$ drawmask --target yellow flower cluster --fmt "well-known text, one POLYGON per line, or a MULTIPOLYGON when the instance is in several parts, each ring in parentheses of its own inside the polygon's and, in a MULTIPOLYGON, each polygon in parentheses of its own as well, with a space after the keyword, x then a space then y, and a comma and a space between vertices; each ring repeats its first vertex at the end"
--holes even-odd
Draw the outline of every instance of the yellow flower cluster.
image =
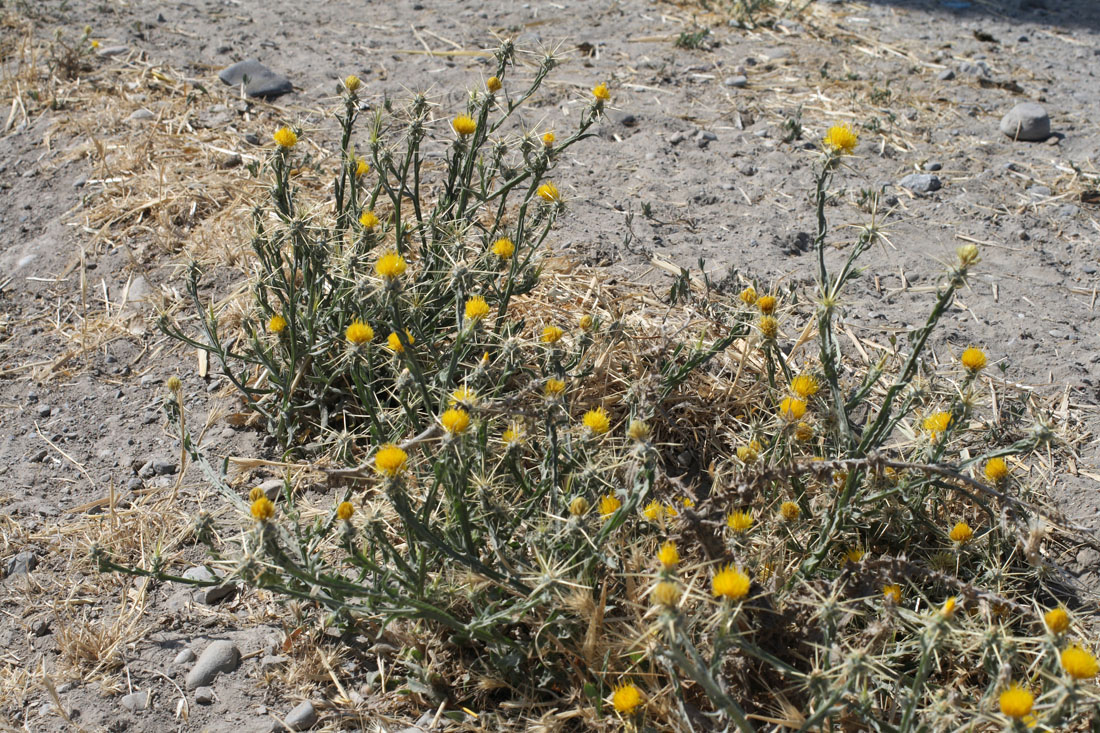
POLYGON ((618 511, 622 504, 618 498, 611 494, 608 494, 600 498, 599 511, 602 518, 606 519, 618 511))
POLYGON ((452 435, 460 434, 466 431, 470 423, 470 415, 466 410, 459 408, 452 408, 445 411, 440 418, 440 422, 445 430, 452 435))
POLYGON ((473 296, 466 301, 465 306, 465 316, 467 320, 478 321, 488 315, 490 311, 490 307, 484 298, 480 296, 473 296))
POLYGON ((548 202, 557 202, 561 200, 560 192, 554 183, 550 182, 546 182, 538 187, 536 192, 539 197, 548 202))
POLYGON ((957 522, 949 533, 950 539, 955 543, 961 545, 970 541, 974 534, 973 529, 964 521, 957 522))
POLYGON ((265 496, 261 496, 254 500, 251 506, 251 514, 256 521, 265 522, 271 519, 274 515, 275 511, 275 504, 265 496))
POLYGON ((754 518, 751 511, 734 511, 727 515, 727 524, 735 533, 743 533, 749 530, 754 525, 754 518))
POLYGON ((985 367, 987 363, 987 359, 985 353, 980 349, 975 347, 971 347, 964 350, 960 357, 960 361, 967 370, 974 372, 979 371, 985 367))
POLYGON ((492 252, 499 258, 503 260, 511 258, 515 251, 515 245, 509 238, 504 237, 496 240, 492 246, 492 252))
POLYGON ((738 600, 747 596, 751 586, 751 580, 748 575, 728 565, 717 572, 712 579, 712 592, 714 596, 727 598, 733 600, 738 600))
POLYGON ((354 506, 351 502, 345 501, 338 504, 336 511, 337 517, 341 520, 346 521, 350 520, 354 513, 354 506))
POLYGON ((612 704, 615 710, 624 715, 630 715, 634 713, 637 708, 643 704, 643 699, 640 690, 634 684, 626 683, 615 687, 612 696, 612 704))
POLYGON ((540 339, 543 343, 550 344, 558 343, 564 335, 564 330, 557 326, 551 325, 544 328, 541 334, 540 339))
POLYGON ((380 222, 376 214, 372 211, 363 211, 359 218, 360 225, 365 229, 372 230, 378 226, 380 222))

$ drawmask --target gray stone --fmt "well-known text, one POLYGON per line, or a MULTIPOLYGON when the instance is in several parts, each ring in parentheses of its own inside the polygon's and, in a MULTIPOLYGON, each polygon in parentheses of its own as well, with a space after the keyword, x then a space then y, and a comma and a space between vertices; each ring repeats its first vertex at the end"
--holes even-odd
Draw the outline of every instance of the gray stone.
POLYGON ((178 463, 173 460, 152 460, 152 469, 154 474, 163 476, 166 475, 174 475, 178 470, 178 463))
POLYGON ((984 61, 977 61, 975 62, 964 62, 959 65, 959 72, 975 77, 989 78, 991 74, 988 64, 984 61))
POLYGON ((293 91, 293 87, 288 78, 273 71, 254 59, 248 59, 232 65, 222 70, 219 74, 220 81, 233 87, 245 83, 245 93, 252 97, 276 97, 293 91))
POLYGON ((284 481, 281 479, 270 479, 261 483, 259 487, 265 494, 269 500, 274 501, 282 494, 284 486, 284 481))
POLYGON ((172 662, 173 666, 181 666, 192 663, 196 658, 195 654, 190 648, 185 648, 176 655, 172 662))
POLYGON ((740 88, 747 86, 748 81, 746 76, 742 75, 737 75, 725 79, 724 84, 729 87, 740 88))
POLYGON ((703 148, 707 147, 711 142, 717 140, 717 136, 714 132, 702 130, 699 130, 694 137, 698 147, 703 148))
POLYGON ((121 55, 127 53, 129 49, 126 45, 117 45, 116 46, 112 46, 100 48, 96 54, 100 57, 111 57, 121 55))
POLYGON ((923 167, 925 171, 933 172, 942 170, 942 163, 938 161, 927 161, 923 167))
POLYGON ((1050 188, 1044 185, 1034 185, 1027 188, 1027 192, 1036 198, 1045 198, 1051 196, 1052 192, 1050 188))
POLYGON ((297 731, 306 730, 312 727, 317 721, 318 716, 312 703, 308 700, 301 703, 288 713, 285 719, 285 724, 290 730, 297 731))
POLYGON ((950 81, 956 79, 956 74, 953 69, 947 68, 949 69, 945 69, 938 74, 937 78, 942 81, 950 81))
POLYGON ((1051 131, 1051 124, 1049 116, 1042 106, 1033 102, 1025 102, 1017 105, 1011 110, 1005 114, 1000 123, 1000 129, 1002 133, 1016 140, 1027 141, 1043 141, 1050 137, 1051 131))
POLYGON ((281 655, 265 655, 260 661, 260 669, 266 671, 281 666, 289 662, 289 658, 281 655))
POLYGON ((6 572, 7 577, 29 573, 35 569, 38 563, 38 558, 33 552, 25 551, 17 554, 7 561, 6 572))
POLYGON ((211 643, 202 653, 186 677, 185 683, 187 690, 194 690, 199 687, 207 686, 216 678, 219 673, 235 671, 240 661, 240 651, 233 642, 226 640, 218 640, 211 643))
POLYGON ((140 691, 126 695, 120 700, 123 707, 132 712, 143 710, 148 708, 150 700, 150 696, 148 691, 140 691))
MULTIPOLYGON (((192 598, 198 603, 205 605, 213 605, 234 593, 235 587, 233 583, 229 582, 218 585, 197 587, 192 590, 192 598)), ((196 566, 188 569, 183 573, 183 577, 191 580, 204 581, 214 581, 221 580, 222 576, 203 566, 196 566)))
POLYGON ((208 686, 203 686, 196 689, 194 693, 194 698, 197 704, 210 705, 215 701, 215 694, 213 688, 208 686))
POLYGON ((142 479, 137 477, 133 477, 127 481, 127 489, 131 491, 138 491, 144 487, 144 483, 142 479))
POLYGON ((36 411, 39 417, 45 418, 50 416, 52 412, 52 408, 48 405, 40 405, 36 411))
POLYGON ((141 108, 134 111, 128 118, 129 121, 142 121, 154 119, 156 115, 151 111, 145 108, 141 108))
POLYGON ((31 625, 31 631, 36 637, 40 637, 48 635, 51 633, 51 627, 49 619, 41 618, 43 619, 36 619, 31 625))
POLYGON ((938 190, 942 187, 942 183, 938 177, 932 174, 926 173, 919 174, 911 174, 900 180, 899 185, 916 193, 920 193, 924 194, 933 192, 938 190))

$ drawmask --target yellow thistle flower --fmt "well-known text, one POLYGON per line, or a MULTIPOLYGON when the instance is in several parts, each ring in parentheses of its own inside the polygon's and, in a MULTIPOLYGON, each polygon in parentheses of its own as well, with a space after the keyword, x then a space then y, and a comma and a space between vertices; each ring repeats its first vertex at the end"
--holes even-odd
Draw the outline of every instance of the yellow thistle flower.
POLYGON ((610 100, 610 93, 606 83, 600 83, 592 89, 592 93, 596 100, 600 102, 606 102, 610 100))
POLYGON ((852 152, 856 147, 858 143, 858 135, 849 125, 845 124, 830 127, 824 137, 823 142, 826 148, 834 152, 843 154, 852 152))
POLYGON ((995 484, 1002 482, 1008 476, 1008 467, 1006 462, 1003 458, 998 457, 990 459, 986 462, 983 473, 987 480, 995 484))
POLYGON ((883 594, 885 599, 895 604, 900 604, 902 600, 902 591, 900 586, 896 584, 888 584, 883 587, 883 594))
POLYGON ((276 314, 270 318, 267 324, 267 330, 272 333, 281 333, 288 325, 287 321, 281 314, 276 314))
POLYGON ((262 496, 254 501, 251 506, 251 514, 255 520, 262 522, 266 522, 274 516, 275 510, 275 505, 266 496, 262 496))
POLYGON ((1061 634, 1068 630, 1070 623, 1070 619, 1065 609, 1061 607, 1057 607, 1046 612, 1043 617, 1045 625, 1050 632, 1056 634, 1061 634))
POLYGON ((672 609, 678 605, 681 595, 680 589, 677 583, 673 581, 666 580, 658 583, 651 592, 651 598, 654 604, 672 609))
POLYGON ((449 406, 453 407, 461 405, 476 405, 478 398, 476 391, 464 385, 453 391, 448 401, 449 406))
POLYGON ((594 327, 594 319, 592 315, 588 314, 584 314, 578 319, 578 327, 584 331, 588 331, 594 327))
POLYGON ((756 304, 761 313, 767 315, 771 315, 775 311, 778 301, 774 296, 768 295, 759 297, 756 301, 756 304))
POLYGON ((629 438, 635 441, 642 442, 649 440, 651 432, 649 427, 643 420, 632 420, 628 428, 627 433, 629 438))
POLYGON ((632 715, 636 709, 643 704, 643 700, 641 692, 637 687, 630 683, 626 683, 615 686, 612 696, 612 704, 616 711, 625 715, 632 715))
POLYGON ((608 416, 601 406, 585 413, 583 417, 583 423, 592 434, 597 436, 602 435, 608 432, 610 428, 610 424, 608 416))
POLYGON ((844 552, 843 563, 858 563, 863 559, 866 553, 862 548, 850 548, 844 552))
POLYGON ((751 306, 755 304, 757 300, 757 293, 753 287, 749 286, 742 290, 739 295, 740 300, 748 306, 751 306))
POLYGON ((503 237, 496 240, 492 246, 492 252, 499 258, 503 260, 511 258, 515 251, 515 245, 508 237, 503 237))
POLYGON ((400 277, 407 270, 407 264, 404 258, 400 254, 395 251, 389 251, 381 256, 375 264, 375 270, 378 275, 388 281, 392 281, 400 277))
POLYGON ((797 503, 790 501, 783 501, 780 507, 780 515, 783 520, 789 522, 795 521, 800 517, 801 509, 797 503))
POLYGON ((719 596, 735 600, 741 599, 747 595, 751 586, 751 580, 749 576, 739 570, 727 565, 716 573, 712 580, 712 592, 715 597, 719 596))
POLYGON ((812 426, 805 422, 800 422, 795 426, 794 435, 795 439, 802 442, 806 442, 812 440, 814 436, 814 430, 812 426))
POLYGON ((744 533, 752 527, 754 522, 754 518, 751 511, 734 511, 727 515, 727 524, 735 533, 744 533))
POLYGON ((622 504, 620 500, 611 493, 600 498, 599 511, 602 518, 606 519, 618 511, 622 504))
MULTIPOLYGON (((396 354, 402 354, 404 351, 404 347, 399 336, 396 332, 391 332, 387 338, 387 345, 389 349, 396 354)), ((415 343, 415 339, 407 329, 405 333, 407 342, 411 345, 415 343)))
POLYGON ((465 315, 466 319, 476 322, 488 315, 490 311, 490 307, 483 297, 479 296, 474 296, 466 300, 465 307, 465 315))
POLYGON ((376 214, 372 211, 363 211, 359 218, 359 222, 362 227, 368 230, 374 230, 380 223, 380 221, 376 214))
POLYGON ((680 555, 676 543, 670 540, 665 542, 659 547, 657 556, 660 563, 664 568, 669 569, 674 568, 680 561, 680 555))
POLYGON ((469 414, 466 410, 459 408, 450 408, 443 413, 440 417, 441 424, 448 433, 453 435, 465 432, 469 426, 470 422, 470 418, 469 414))
POLYGON ((356 319, 347 328, 345 334, 347 340, 354 345, 359 346, 372 340, 375 334, 373 328, 360 320, 356 319))
POLYGON ((486 85, 487 88, 490 93, 494 93, 498 91, 502 88, 502 83, 500 79, 496 76, 492 76, 487 80, 486 85))
POLYGON ((937 434, 946 430, 950 425, 953 419, 951 413, 941 411, 928 416, 923 421, 922 425, 924 430, 931 434, 934 439, 937 434))
POLYGON ((370 167, 366 160, 359 158, 355 159, 355 177, 361 177, 365 175, 370 171, 370 167))
POLYGON ((336 511, 337 517, 341 520, 346 521, 350 520, 354 513, 354 506, 351 502, 345 501, 338 504, 336 511))
POLYGON ((296 133, 287 127, 280 127, 273 135, 274 140, 281 148, 286 149, 292 148, 298 142, 298 137, 296 133))
POLYGON ((970 371, 975 372, 982 370, 987 365, 987 359, 985 354, 981 349, 974 347, 969 347, 961 353, 960 360, 964 367, 970 371))
POLYGON ((748 443, 738 446, 736 452, 738 459, 747 464, 754 463, 759 457, 759 452, 761 447, 758 441, 753 440, 748 443))
POLYGON ((538 187, 536 192, 539 197, 548 202, 556 202, 560 201, 560 192, 554 183, 550 182, 546 182, 538 187))
POLYGON ((566 387, 566 385, 564 381, 554 378, 549 378, 544 385, 544 395, 548 398, 554 399, 558 398, 564 394, 566 387))
POLYGON ((1060 660, 1063 669, 1073 680, 1089 680, 1097 676, 1100 669, 1095 655, 1075 644, 1061 651, 1060 660))
POLYGON ((999 695, 999 706, 1002 713, 1007 716, 1017 720, 1025 717, 1031 712, 1034 702, 1034 697, 1032 693, 1018 684, 1014 683, 999 695))
POLYGON ((588 500, 582 496, 575 497, 570 503, 569 508, 570 514, 576 517, 580 517, 587 513, 590 507, 588 500))
POLYGON ((541 138, 543 145, 548 148, 552 146, 556 138, 554 132, 546 132, 541 138))
POLYGON ((262 488, 257 486, 252 489, 249 494, 249 501, 254 502, 261 498, 265 498, 266 494, 262 488))
POLYGON ((651 522, 658 522, 664 517, 664 509, 660 502, 656 500, 651 500, 643 510, 643 516, 651 522))
POLYGON ((100 42, 97 40, 94 40, 90 41, 90 47, 93 49, 98 49, 100 46, 100 42))
POLYGON ((794 422, 800 420, 805 414, 807 407, 805 400, 793 397, 785 397, 780 404, 780 415, 789 422, 794 422))
POLYGON ((819 390, 820 386, 818 381, 814 376, 806 374, 801 374, 791 379, 790 384, 790 388, 793 393, 803 399, 807 399, 816 394, 819 390))
POLYGON ((353 92, 357 91, 361 84, 361 80, 356 75, 350 75, 345 78, 344 83, 345 87, 349 92, 353 92))
POLYGON ((774 340, 778 334, 778 321, 773 316, 762 316, 758 323, 758 327, 765 339, 770 340, 774 340))
POLYGON ((540 340, 544 343, 549 344, 553 344, 559 341, 564 335, 564 330, 559 327, 551 325, 544 328, 541 334, 540 340))
POLYGON ((951 596, 946 599, 941 609, 941 613, 944 618, 951 618, 954 614, 957 604, 957 597, 951 596))
POLYGON ((454 118, 452 122, 452 126, 456 133, 462 136, 467 136, 473 134, 477 128, 477 124, 474 119, 467 115, 459 115, 454 118))
POLYGON ((182 381, 177 375, 172 375, 166 381, 166 386, 169 391, 173 393, 179 392, 182 388, 182 381))
POLYGON ((956 523, 949 533, 950 539, 957 544, 961 545, 970 541, 974 534, 973 529, 964 520, 956 523))
POLYGON ((375 456, 375 466, 378 471, 384 475, 391 477, 397 476, 405 469, 408 457, 407 453, 400 448, 392 444, 387 444, 378 450, 375 456))
POLYGON ((501 437, 502 441, 509 450, 522 445, 524 438, 524 433, 521 425, 514 423, 511 426, 503 431, 501 437))

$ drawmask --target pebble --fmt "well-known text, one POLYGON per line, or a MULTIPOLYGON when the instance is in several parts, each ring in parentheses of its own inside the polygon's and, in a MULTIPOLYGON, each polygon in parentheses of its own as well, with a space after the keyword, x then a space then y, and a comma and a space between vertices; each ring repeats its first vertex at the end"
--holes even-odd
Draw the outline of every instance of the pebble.
POLYGON ((741 88, 746 87, 748 82, 747 77, 743 75, 737 75, 725 79, 724 83, 726 87, 741 88))
POLYGON ((141 109, 135 110, 127 119, 131 121, 141 121, 150 120, 155 118, 155 114, 151 111, 142 107, 141 109))
POLYGON ((6 577, 11 577, 16 575, 27 574, 34 570, 38 563, 37 557, 33 552, 25 551, 17 554, 8 560, 6 567, 6 577))
POLYGON ((1031 194, 1033 197, 1040 198, 1045 198, 1051 196, 1051 190, 1049 187, 1042 185, 1034 185, 1027 188, 1027 192, 1031 194))
POLYGON ((955 71, 949 68, 942 71, 938 74, 937 78, 942 81, 950 81, 955 79, 956 75, 955 71))
POLYGON ((130 478, 127 483, 127 489, 131 491, 137 491, 144 488, 144 483, 142 479, 137 477, 130 478))
POLYGON ((213 703, 215 699, 215 696, 213 688, 208 686, 200 686, 194 692, 194 698, 197 704, 208 705, 213 703))
MULTIPOLYGON (((234 584, 230 582, 219 585, 196 587, 192 592, 192 598, 198 603, 205 605, 212 605, 232 594, 235 590, 234 584)), ((221 580, 221 576, 213 572, 209 568, 202 566, 196 566, 188 569, 183 573, 183 577, 192 580, 204 581, 221 580)))
POLYGON ((306 730, 312 727, 317 721, 318 716, 312 703, 308 700, 302 702, 287 714, 285 718, 285 724, 291 730, 297 731, 306 730))
POLYGON ((196 658, 195 654, 190 648, 185 648, 178 653, 172 662, 173 666, 181 666, 192 663, 196 658))
POLYGON ((675 146, 684 140, 687 136, 681 131, 672 134, 668 139, 668 143, 675 146))
POLYGON ((269 500, 274 501, 282 494, 284 487, 284 480, 276 478, 266 480, 258 486, 265 494, 269 500))
POLYGON ((222 169, 228 169, 238 167, 242 162, 242 157, 236 153, 232 153, 224 156, 219 162, 218 167, 222 169))
POLYGON ((52 412, 52 408, 48 405, 42 405, 38 407, 36 411, 39 417, 45 418, 50 416, 52 412))
POLYGON ((151 466, 154 474, 163 476, 166 475, 172 475, 178 472, 178 462, 171 460, 153 460, 151 466))
POLYGON ((623 126, 628 127, 635 127, 638 123, 636 116, 632 114, 626 114, 621 117, 619 121, 623 126))
POLYGON ((923 167, 925 171, 935 172, 942 170, 943 166, 941 162, 937 161, 927 161, 923 167))
POLYGON ((243 137, 244 140, 250 144, 255 145, 260 145, 261 143, 259 136, 253 133, 246 133, 243 137))
POLYGON ((190 690, 209 685, 219 673, 235 671, 240 661, 240 651, 233 642, 226 640, 218 640, 211 643, 203 652, 187 675, 185 680, 186 688, 190 690))
POLYGON ((112 46, 100 48, 96 54, 100 57, 111 57, 127 53, 129 49, 128 46, 122 45, 115 45, 117 46, 112 46))
POLYGON ((975 77, 989 78, 991 74, 988 64, 984 61, 978 61, 974 62, 964 62, 959 65, 960 72, 975 77))
POLYGON ((45 636, 51 633, 50 621, 47 619, 36 619, 31 625, 31 632, 37 637, 45 636))
POLYGON ((1083 265, 1082 271, 1086 274, 1097 274, 1097 268, 1092 265, 1083 265))
POLYGON ((1000 129, 1003 134, 1016 140, 1027 141, 1042 141, 1050 137, 1051 125, 1049 116, 1042 106, 1033 102, 1025 102, 1017 105, 1011 110, 1005 114, 1000 123, 1000 129))
POLYGON ((126 695, 120 700, 123 707, 132 712, 136 712, 147 708, 150 700, 150 696, 148 691, 140 691, 126 695))
POLYGON ((699 148, 705 148, 713 141, 718 139, 716 133, 709 131, 699 130, 694 137, 694 138, 699 148))
POLYGON ((88 177, 86 176, 80 176, 73 180, 72 185, 74 189, 78 189, 83 187, 87 183, 88 177))
POLYGON ((914 192, 924 194, 933 192, 938 190, 942 187, 942 183, 938 177, 927 173, 921 174, 911 174, 902 178, 898 185, 914 192))
POLYGON ((260 659, 260 666, 261 670, 268 670, 280 666, 289 662, 289 658, 281 655, 266 655, 260 659))
POLYGON ((252 97, 276 97, 293 91, 293 86, 287 77, 276 73, 255 59, 248 59, 231 65, 219 72, 219 79, 224 83, 231 86, 237 86, 245 82, 245 93, 252 97))

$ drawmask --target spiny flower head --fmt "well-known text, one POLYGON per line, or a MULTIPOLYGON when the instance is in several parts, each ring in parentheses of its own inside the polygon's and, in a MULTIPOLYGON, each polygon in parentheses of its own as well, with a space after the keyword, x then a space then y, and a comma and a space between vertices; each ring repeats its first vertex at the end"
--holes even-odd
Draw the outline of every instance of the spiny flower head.
POLYGON ((979 371, 985 367, 987 363, 987 359, 985 354, 981 349, 974 347, 969 347, 963 351, 960 357, 960 361, 966 369, 974 372, 979 371))
POLYGON ((554 399, 558 398, 564 394, 566 386, 564 381, 554 378, 550 378, 545 382, 544 389, 544 394, 547 398, 554 399))
POLYGON ((294 131, 285 126, 278 129, 273 135, 273 139, 281 148, 286 149, 292 148, 298 142, 298 136, 294 131))
POLYGON ((490 307, 483 297, 479 296, 474 296, 466 300, 465 307, 465 318, 472 321, 479 321, 490 313, 490 307))
POLYGON ((548 148, 552 146, 556 138, 554 133, 551 131, 542 135, 541 140, 544 146, 548 148))
POLYGON ((387 444, 378 450, 375 457, 375 466, 378 471, 384 475, 391 477, 398 475, 405 469, 408 457, 407 453, 400 448, 392 444, 387 444))
POLYGON ((616 711, 625 715, 631 715, 643 702, 641 691, 635 685, 628 683, 624 683, 615 687, 612 696, 612 704, 616 711))
POLYGON ((369 173, 370 167, 366 160, 361 158, 354 158, 355 166, 355 177, 361 177, 369 173))
POLYGON ((266 497, 266 493, 261 487, 257 486, 252 489, 249 494, 249 498, 250 502, 254 502, 259 499, 266 497))
POLYGON ((498 91, 502 88, 502 83, 500 79, 496 76, 491 76, 486 83, 486 87, 490 93, 494 93, 498 91))
POLYGON ((995 484, 1002 482, 1008 476, 1008 467, 1006 462, 1003 458, 997 457, 988 460, 985 465, 983 473, 987 480, 995 484))
POLYGON ((1063 669, 1073 680, 1089 680, 1097 676, 1100 671, 1096 657, 1086 650, 1075 644, 1061 651, 1060 660, 1063 669))
POLYGON ((806 442, 813 439, 814 435, 814 430, 812 426, 805 422, 800 422, 795 426, 794 435, 795 439, 799 441, 806 442))
POLYGON ((559 342, 564 335, 564 330, 557 326, 551 325, 544 328, 539 339, 544 343, 551 344, 559 342))
POLYGON ((843 154, 853 152, 858 143, 858 135, 848 124, 831 126, 824 137, 823 142, 826 148, 834 152, 843 154))
POLYGON ((735 532, 742 533, 751 528, 754 522, 754 518, 751 511, 734 511, 727 515, 727 525, 735 532))
MULTIPOLYGON (((396 354, 400 354, 404 352, 404 347, 399 336, 396 332, 391 332, 387 338, 387 345, 390 350, 396 354)), ((405 333, 407 342, 411 345, 415 343, 415 339, 407 329, 405 333)))
POLYGON ((807 374, 801 374, 792 378, 790 382, 790 389, 794 394, 803 399, 807 399, 815 394, 819 391, 820 385, 818 381, 814 376, 807 374))
POLYGON ((844 554, 843 561, 846 563, 858 563, 863 559, 866 553, 862 548, 854 547, 846 550, 844 554))
POLYGON ((350 520, 354 513, 354 506, 351 502, 345 501, 338 504, 336 511, 336 514, 339 519, 345 521, 350 520))
POLYGON ((742 290, 739 295, 740 300, 747 305, 751 306, 755 304, 757 300, 757 293, 753 287, 749 286, 742 290))
POLYGON ((569 507, 570 514, 576 517, 580 517, 587 513, 590 507, 588 500, 582 496, 577 496, 570 502, 569 507))
POLYGON ((363 211, 359 218, 359 222, 362 227, 368 230, 372 230, 379 225, 380 221, 376 214, 372 211, 363 211))
POLYGON ((588 331, 592 329, 594 325, 594 319, 592 315, 585 313, 578 320, 578 327, 584 331, 588 331))
POLYGON ((275 504, 265 496, 261 496, 253 501, 251 508, 251 514, 256 521, 265 522, 271 519, 274 515, 275 511, 275 504))
POLYGON ((620 500, 612 494, 608 494, 601 497, 599 505, 599 511, 602 518, 606 519, 618 511, 622 504, 620 500))
POLYGON ((539 197, 548 202, 556 202, 560 201, 560 192, 554 183, 548 181, 537 188, 536 192, 539 197))
POLYGON ((655 522, 659 522, 665 519, 677 516, 678 512, 675 507, 669 504, 663 504, 656 500, 651 500, 642 511, 643 515, 650 521, 655 522))
POLYGON ((883 595, 885 599, 895 604, 900 604, 902 600, 902 591, 900 586, 896 584, 890 584, 883 586, 883 595))
POLYGON ((583 423, 592 434, 597 436, 602 435, 608 432, 610 428, 610 422, 608 416, 602 407, 598 407, 585 413, 583 417, 583 423))
POLYGON ((927 416, 923 421, 922 425, 924 430, 928 432, 934 437, 948 428, 953 420, 951 413, 941 411, 927 416))
POLYGON ((361 84, 361 80, 355 75, 350 75, 345 78, 344 83, 345 88, 350 92, 354 92, 357 91, 361 84))
POLYGON ((737 600, 744 597, 748 594, 751 584, 749 576, 739 570, 727 565, 716 573, 712 580, 712 592, 714 596, 737 600))
POLYGON ((174 375, 168 378, 166 382, 166 386, 169 391, 173 393, 179 392, 182 388, 182 381, 178 376, 174 375))
POLYGON ((632 420, 629 426, 627 433, 628 437, 634 441, 643 442, 649 439, 651 431, 647 423, 642 420, 632 420))
POLYGON ((355 319, 347 328, 345 334, 346 339, 351 343, 357 346, 368 342, 373 339, 375 334, 373 328, 359 319, 355 319))
POLYGON ((659 561, 662 566, 667 569, 674 568, 680 561, 680 555, 676 543, 670 540, 665 542, 659 547, 657 555, 659 561))
POLYGON ((759 319, 758 328, 766 340, 774 340, 778 333, 778 320, 772 316, 765 315, 759 319))
POLYGON ((450 434, 454 435, 463 433, 469 427, 470 421, 469 413, 465 410, 460 408, 450 408, 443 413, 440 417, 440 421, 445 430, 450 434))
POLYGON ((492 246, 492 252, 499 258, 503 260, 511 258, 515 251, 515 245, 508 237, 503 237, 496 240, 492 246))
POLYGON ((458 115, 452 121, 452 128, 461 136, 467 136, 473 134, 477 128, 477 124, 474 119, 467 115, 458 115))
POLYGON ((281 314, 274 314, 269 320, 267 326, 267 330, 272 333, 281 333, 288 325, 287 321, 281 314))
POLYGON ((785 397, 780 404, 780 415, 789 422, 796 422, 804 416, 807 408, 807 404, 804 400, 794 397, 785 397))
POLYGON ((999 697, 999 706, 1002 713, 1007 716, 1017 720, 1025 717, 1031 712, 1034 702, 1034 697, 1032 693, 1018 684, 1014 683, 1001 693, 999 697))
POLYGON ((959 264, 964 268, 971 266, 979 261, 980 251, 977 245, 971 243, 962 245, 956 249, 956 253, 959 259, 959 264))
POLYGON ((375 270, 378 275, 388 281, 392 281, 400 277, 407 270, 407 264, 404 258, 396 251, 389 251, 381 256, 375 264, 375 270))
POLYGON ((1045 625, 1050 632, 1056 634, 1061 634, 1068 630, 1070 623, 1070 619, 1065 609, 1061 607, 1057 607, 1046 612, 1043 617, 1045 625))
POLYGON ((777 300, 774 296, 768 295, 759 297, 756 301, 756 305, 762 314, 769 315, 774 312, 777 305, 777 300))
POLYGON ((798 519, 801 513, 801 509, 797 503, 790 501, 783 501, 780 507, 780 515, 783 520, 788 522, 792 522, 798 519))
POLYGON ((960 545, 968 542, 972 539, 974 532, 972 528, 965 521, 961 521, 956 523, 950 531, 949 536, 952 541, 960 545))
POLYGON ((600 102, 606 102, 610 100, 610 93, 606 83, 600 83, 592 89, 592 93, 596 100, 600 102))
POLYGON ((651 598, 654 604, 669 608, 674 608, 679 603, 681 592, 678 585, 675 581, 665 580, 658 583, 651 592, 651 598))
POLYGON ((454 390, 449 398, 448 403, 451 407, 462 405, 476 405, 478 398, 476 391, 464 385, 454 390))
POLYGON ((944 618, 951 618, 955 611, 957 604, 957 596, 951 596, 946 599, 941 609, 941 613, 944 618))
POLYGON ((755 462, 759 457, 759 452, 761 449, 760 442, 753 440, 745 444, 737 446, 736 452, 738 459, 747 464, 755 462))

